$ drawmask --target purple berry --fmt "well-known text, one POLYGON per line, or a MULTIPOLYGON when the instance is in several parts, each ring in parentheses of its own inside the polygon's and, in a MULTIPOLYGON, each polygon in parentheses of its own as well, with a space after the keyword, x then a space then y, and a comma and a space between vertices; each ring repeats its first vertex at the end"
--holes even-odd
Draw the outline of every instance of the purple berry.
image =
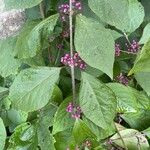
POLYGON ((119 44, 115 44, 115 55, 116 57, 120 56, 121 52, 120 45, 119 44))
POLYGON ((71 58, 70 54, 65 54, 61 59, 61 63, 62 63, 67 66, 74 67, 72 66, 80 68, 81 70, 85 70, 87 66, 85 63, 80 57, 78 53, 75 53, 73 56, 73 58, 71 58))
POLYGON ((126 43, 126 47, 127 45, 128 52, 133 53, 137 53, 140 49, 141 48, 139 44, 139 43, 134 40, 133 40, 131 44, 130 45, 126 43))
POLYGON ((116 79, 117 81, 122 84, 126 86, 129 84, 129 80, 126 76, 121 73, 116 77, 116 79))
POLYGON ((66 109, 67 112, 71 113, 71 117, 75 119, 79 119, 81 116, 82 111, 81 110, 80 106, 75 106, 71 103, 69 103, 66 109))

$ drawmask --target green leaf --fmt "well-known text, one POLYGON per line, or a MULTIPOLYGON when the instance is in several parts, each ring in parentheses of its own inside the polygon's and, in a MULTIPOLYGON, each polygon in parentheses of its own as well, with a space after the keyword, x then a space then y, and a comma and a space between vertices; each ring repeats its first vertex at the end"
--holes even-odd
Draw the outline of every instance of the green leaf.
POLYGON ((91 131, 89 127, 81 120, 80 119, 76 119, 75 124, 73 130, 73 132, 74 138, 77 144, 80 144, 84 142, 84 140, 91 138, 90 139, 96 138, 95 134, 91 131))
POLYGON ((144 29, 143 34, 139 42, 141 44, 145 44, 150 38, 150 23, 148 23, 144 29))
POLYGON ((5 6, 7 10, 14 9, 21 9, 30 8, 39 4, 42 0, 6 0, 4 1, 5 5, 5 6))
POLYGON ((64 150, 68 148, 71 148, 69 149, 74 150, 76 146, 76 144, 74 138, 72 134, 72 129, 67 129, 67 130, 60 132, 56 134, 55 133, 55 137, 56 141, 55 146, 57 150, 62 150, 60 149, 64 150))
POLYGON ((149 96, 150 96, 150 79, 149 81, 150 77, 150 72, 141 72, 136 74, 135 73, 135 77, 140 86, 144 89, 149 96))
POLYGON ((55 142, 54 139, 49 130, 49 128, 45 127, 43 123, 43 121, 41 124, 40 122, 37 130, 38 140, 39 145, 41 149, 42 150, 55 150, 54 143, 55 142))
POLYGON ((150 39, 143 47, 141 51, 138 55, 134 64, 133 68, 130 70, 129 75, 134 74, 132 73, 143 72, 150 72, 150 66, 149 68, 150 64, 150 39))
POLYGON ((121 84, 117 83, 110 83, 106 85, 108 86, 108 87, 112 89, 112 90, 115 94, 117 99, 117 112, 120 113, 127 113, 136 112, 140 110, 138 109, 150 109, 150 101, 148 97, 144 94, 128 86, 125 86, 121 84))
POLYGON ((5 145, 6 136, 6 132, 4 124, 2 119, 0 117, 0 148, 3 150, 5 145))
POLYGON ((80 56, 86 63, 92 67, 96 68, 102 71, 112 78, 113 74, 114 54, 115 50, 114 49, 114 41, 112 36, 109 30, 105 29, 100 23, 93 20, 89 19, 84 16, 78 14, 76 22, 75 35, 75 43, 76 51, 78 51, 80 56))
MULTIPOLYGON (((123 140, 125 144, 129 150, 135 150, 139 149, 144 150, 149 150, 149 145, 147 140, 144 135, 139 132, 139 131, 132 129, 126 129, 121 131, 120 130, 120 134, 123 139, 123 140)), ((113 137, 109 138, 113 141, 112 142, 123 148, 125 148, 121 140, 119 135, 117 134, 119 133, 115 134, 113 137)))
POLYGON ((54 106, 56 105, 49 103, 51 104, 46 105, 40 112, 39 117, 39 121, 41 125, 42 123, 44 127, 45 125, 45 128, 48 128, 53 126, 54 116, 57 110, 57 106, 54 106))
POLYGON ((4 40, 0 40, 0 54, 1 52, 0 57, 0 74, 2 77, 6 77, 10 75, 15 74, 18 72, 18 69, 21 64, 20 63, 17 59, 14 58, 13 51, 15 46, 16 40, 16 38, 12 37, 4 40))
POLYGON ((28 118, 28 114, 25 112, 19 110, 19 111, 12 109, 11 109, 7 111, 8 118, 13 124, 18 125, 22 123, 26 122, 27 118, 28 118))
POLYGON ((113 123, 114 125, 113 121, 110 125, 109 128, 105 130, 101 128, 88 119, 84 117, 83 120, 93 133, 96 135, 97 141, 99 141, 108 137, 115 133, 115 129, 113 123))
POLYGON ((31 20, 40 19, 42 18, 40 11, 40 7, 38 6, 36 6, 25 10, 25 13, 27 20, 31 20))
POLYGON ((141 132, 144 133, 150 140, 150 127, 148 128, 141 132))
POLYGON ((55 114, 54 119, 53 128, 53 132, 51 133, 55 134, 62 131, 66 130, 72 127, 73 127, 75 120, 72 118, 70 113, 66 111, 66 109, 68 105, 72 100, 72 97, 69 97, 67 98, 62 102, 57 111, 55 114))
POLYGON ((127 122, 130 127, 141 131, 142 130, 143 130, 149 127, 150 125, 150 115, 149 117, 150 110, 144 110, 142 109, 137 112, 135 113, 122 114, 121 116, 125 122, 127 122))
POLYGON ((55 86, 54 90, 52 96, 53 94, 52 98, 52 102, 53 101, 56 103, 60 104, 63 100, 63 94, 59 87, 57 86, 55 86))
POLYGON ((43 47, 46 42, 48 42, 48 37, 53 34, 53 31, 55 26, 58 19, 58 13, 47 18, 38 24, 36 23, 38 22, 31 22, 30 24, 26 24, 22 32, 18 38, 16 46, 16 53, 18 57, 19 58, 24 59, 22 58, 27 58, 36 56, 36 55, 43 47))
POLYGON ((26 69, 20 72, 20 73, 15 79, 10 89, 9 97, 12 102, 12 107, 17 110, 21 110, 27 112, 35 111, 36 110, 40 109, 46 105, 51 97, 52 97, 52 93, 57 82, 59 78, 59 76, 60 68, 55 68, 41 67, 37 67, 39 68, 31 69, 33 68, 26 69))
MULTIPOLYGON (((15 52, 14 50, 15 55, 19 58, 27 58, 33 55, 36 55, 31 53, 33 53, 33 51, 31 47, 30 49, 28 42, 30 33, 39 22, 40 21, 28 21, 30 22, 26 22, 21 31, 18 37, 17 38, 15 48, 15 52)), ((29 42, 31 42, 30 40, 29 42)))
POLYGON ((30 144, 30 142, 28 141, 26 142, 21 140, 22 134, 26 131, 31 127, 31 125, 27 123, 24 123, 18 126, 17 127, 16 129, 15 127, 15 131, 11 136, 9 140, 9 145, 8 150, 9 150, 24 149, 25 149, 25 150, 29 148, 30 144))
POLYGON ((31 125, 33 126, 30 126, 21 133, 20 136, 21 141, 27 141, 31 140, 35 133, 35 126, 31 125))
POLYGON ((103 84, 97 79, 85 73, 83 73, 82 76, 82 81, 79 98, 79 102, 82 110, 85 116, 94 123, 100 127, 104 129, 108 129, 114 118, 116 113, 116 105, 117 105, 115 96, 112 91, 108 87, 103 84))
POLYGON ((101 20, 123 31, 124 32, 130 32, 130 33, 136 30, 140 25, 143 21, 144 17, 144 9, 142 5, 136 0, 89 0, 89 5, 92 10, 99 16, 101 20))

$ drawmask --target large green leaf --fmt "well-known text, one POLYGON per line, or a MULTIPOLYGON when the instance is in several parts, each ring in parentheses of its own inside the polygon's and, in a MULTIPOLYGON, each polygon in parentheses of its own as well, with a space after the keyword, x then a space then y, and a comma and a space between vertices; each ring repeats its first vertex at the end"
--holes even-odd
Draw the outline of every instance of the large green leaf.
POLYGON ((28 117, 28 113, 24 112, 19 110, 19 111, 12 109, 11 109, 7 111, 7 114, 8 118, 11 122, 12 123, 15 125, 18 125, 22 123, 26 122, 26 121, 28 117))
POLYGON ((80 144, 84 142, 84 140, 88 139, 91 138, 89 139, 96 138, 96 136, 95 135, 85 123, 86 122, 81 121, 83 120, 77 119, 75 122, 74 129, 73 127, 73 132, 74 138, 77 144, 80 144))
POLYGON ((112 91, 111 89, 110 89, 99 81, 99 80, 85 73, 83 73, 82 76, 82 84, 81 86, 79 100, 81 108, 85 116, 94 123, 100 127, 104 129, 108 129, 113 120, 115 116, 116 110, 116 105, 117 105, 115 96, 112 91))
POLYGON ((55 106, 55 105, 50 103, 50 104, 47 105, 40 111, 39 116, 39 123, 44 126, 46 127, 44 128, 48 128, 53 126, 54 116, 57 110, 57 106, 55 106))
POLYGON ((48 42, 48 37, 53 34, 53 31, 55 26, 58 19, 58 14, 56 14, 49 17, 38 24, 36 23, 38 22, 31 22, 25 25, 25 26, 22 32, 19 36, 17 40, 16 49, 16 55, 20 58, 27 58, 36 56, 37 52, 39 52, 43 47, 46 42, 48 42))
POLYGON ((139 72, 141 73, 137 73, 135 76, 135 77, 137 81, 146 92, 150 97, 150 79, 149 81, 150 77, 150 72, 139 72))
POLYGON ((47 122, 42 122, 40 121, 38 125, 37 131, 38 141, 39 145, 41 150, 55 150, 54 143, 55 141, 51 133, 50 132, 49 127, 47 127, 47 122))
POLYGON ((57 111, 54 117, 53 132, 53 134, 55 134, 62 131, 66 130, 72 127, 73 127, 75 120, 72 118, 70 113, 66 111, 66 109, 68 105, 72 100, 72 97, 69 97, 67 98, 62 102, 57 111))
POLYGON ((130 87, 128 87, 118 83, 110 83, 106 85, 111 88, 115 94, 117 99, 117 112, 120 113, 127 113, 136 112, 140 110, 141 109, 150 109, 150 101, 148 97, 144 94, 130 87))
POLYGON ((150 40, 148 40, 148 41, 143 47, 141 51, 138 55, 134 64, 133 68, 130 70, 129 75, 134 74, 132 73, 143 72, 150 72, 150 40))
MULTIPOLYGON (((27 123, 24 123, 20 125, 15 128, 15 132, 11 135, 9 139, 9 143, 8 150, 15 150, 19 149, 24 150, 22 149, 26 150, 28 149, 30 145, 30 141, 26 141, 26 142, 21 140, 23 135, 24 135, 24 132, 28 130, 31 126, 31 125, 27 123)), ((30 135, 32 137, 33 132, 31 132, 30 135)), ((26 138, 24 139, 27 139, 27 135, 26 138)), ((29 138, 29 133, 28 136, 29 138)))
POLYGON ((142 109, 137 112, 135 113, 122 114, 121 116, 125 122, 127 122, 130 127, 141 131, 142 130, 143 130, 149 127, 150 125, 150 114, 149 116, 150 110, 144 110, 142 109))
POLYGON ((139 42, 141 44, 145 44, 150 38, 150 23, 148 23, 144 29, 143 34, 139 42))
POLYGON ((82 59, 89 65, 102 71, 108 75, 112 78, 113 74, 114 54, 114 41, 112 36, 110 32, 106 29, 99 23, 93 20, 87 18, 81 15, 78 15, 77 18, 76 22, 75 37, 75 43, 76 51, 78 51, 82 59))
POLYGON ((57 150, 62 150, 60 149, 65 150, 68 148, 71 148, 69 149, 74 150, 76 146, 76 143, 72 134, 72 129, 67 129, 67 130, 60 132, 56 134, 55 133, 55 137, 56 141, 55 146, 57 150))
MULTIPOLYGON (((120 130, 120 134, 125 144, 129 150, 138 150, 136 149, 143 150, 149 150, 149 145, 147 140, 144 135, 139 132, 139 131, 132 129, 126 129, 121 131, 120 130)), ((125 148, 125 147, 121 139, 120 140, 120 135, 119 137, 118 133, 116 134, 112 137, 110 138, 112 142, 123 148, 125 148)))
POLYGON ((142 22, 143 22, 144 16, 144 9, 140 3, 136 0, 89 0, 89 5, 92 10, 99 16, 101 20, 123 31, 124 32, 132 32, 139 27, 142 22))
POLYGON ((57 106, 51 105, 53 104, 49 104, 43 108, 40 112, 39 115, 39 119, 37 123, 38 127, 37 125, 37 130, 38 142, 41 149, 42 150, 55 150, 54 144, 55 140, 50 132, 49 128, 53 125, 54 115, 57 109, 57 106))
POLYGON ((21 111, 29 112, 37 110, 43 107, 47 104, 49 100, 52 96, 52 93, 54 89, 55 85, 59 78, 59 76, 60 68, 54 68, 42 67, 38 67, 40 68, 31 69, 33 68, 26 69, 21 72, 20 73, 15 79, 14 82, 10 88, 10 92, 9 95, 10 99, 12 102, 12 107, 18 110, 23 110, 21 111))
POLYGON ((16 41, 16 38, 12 37, 4 40, 0 40, 0 75, 4 77, 6 77, 12 74, 16 74, 18 70, 19 65, 20 67, 20 62, 16 59, 14 57, 13 53, 16 41))
POLYGON ((3 149, 5 145, 6 136, 6 132, 4 124, 2 119, 0 117, 0 146, 1 150, 3 150, 3 149))
POLYGON ((42 0, 6 0, 4 1, 6 9, 21 9, 30 8, 39 4, 42 0))
POLYGON ((84 117, 83 116, 83 120, 93 133, 96 135, 97 141, 99 141, 108 137, 115 133, 115 131, 114 122, 111 123, 113 124, 110 124, 109 128, 105 130, 101 128, 88 119, 84 117))

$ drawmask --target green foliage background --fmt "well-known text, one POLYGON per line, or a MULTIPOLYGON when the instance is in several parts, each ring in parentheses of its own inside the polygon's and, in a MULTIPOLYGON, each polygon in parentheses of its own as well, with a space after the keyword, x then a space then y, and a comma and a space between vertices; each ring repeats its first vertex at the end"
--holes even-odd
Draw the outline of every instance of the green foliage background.
POLYGON ((150 132, 150 33, 150 0, 81 0, 82 6, 82 12, 74 15, 73 21, 74 25, 74 50, 78 52, 87 65, 87 69, 83 71, 75 68, 75 73, 77 97, 76 103, 81 106, 82 116, 80 119, 73 119, 66 110, 68 104, 72 101, 71 80, 70 68, 62 65, 59 61, 64 54, 69 52, 69 38, 62 38, 62 32, 66 30, 67 24, 64 26, 60 20, 57 6, 68 1, 62 0, 4 0, 5 4, 6 10, 17 9, 25 9, 26 18, 26 23, 17 35, 6 39, 0 40, 0 150, 69 150, 74 150, 78 148, 86 150, 105 150, 113 148, 133 150, 149 150, 150 132), (135 55, 127 54, 126 48, 122 46, 122 50, 126 52, 119 57, 115 57, 115 43, 121 43, 123 46, 128 40, 132 41, 134 39, 140 42, 141 50, 135 55), (126 86, 116 82, 115 77, 121 72, 129 76, 130 80, 129 85, 126 86), (64 47, 61 51, 55 46, 62 43, 64 47), (90 141, 91 145, 89 147, 85 145, 85 141, 90 141), (44 19, 41 13, 41 5, 45 14, 44 19), (120 123, 118 119, 124 120, 120 123))

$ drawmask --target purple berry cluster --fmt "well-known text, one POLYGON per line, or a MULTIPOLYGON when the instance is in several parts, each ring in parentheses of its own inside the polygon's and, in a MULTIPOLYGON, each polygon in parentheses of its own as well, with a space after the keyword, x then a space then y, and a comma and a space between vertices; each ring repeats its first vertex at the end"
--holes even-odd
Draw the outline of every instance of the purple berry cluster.
POLYGON ((72 59, 70 55, 71 54, 65 54, 61 59, 61 63, 64 63, 62 64, 72 67, 74 67, 72 66, 80 68, 81 70, 85 70, 87 66, 85 62, 81 59, 78 53, 75 53, 72 59))
POLYGON ((131 44, 130 45, 126 43, 127 49, 128 47, 128 52, 135 53, 136 53, 140 50, 140 46, 138 42, 134 40, 133 40, 131 44))
POLYGON ((115 56, 118 56, 116 57, 120 56, 121 52, 120 45, 116 43, 115 46, 115 56))
POLYGON ((116 77, 116 81, 117 81, 122 84, 126 86, 129 84, 129 80, 126 76, 121 73, 116 77))
POLYGON ((80 106, 76 106, 72 104, 74 103, 69 103, 66 109, 67 112, 71 113, 71 117, 75 119, 77 119, 81 117, 81 113, 82 113, 80 106))
MULTIPOLYGON (((61 4, 58 8, 61 18, 62 21, 66 21, 66 17, 67 18, 69 13, 70 7, 68 3, 64 3, 66 4, 61 4)), ((78 11, 82 9, 81 2, 80 2, 76 0, 72 0, 73 12, 78 11)))
POLYGON ((115 46, 115 56, 118 57, 120 56, 121 52, 124 52, 130 54, 136 54, 140 49, 141 48, 138 42, 134 40, 133 39, 132 43, 128 44, 126 42, 127 51, 121 51, 120 44, 116 43, 115 46))

